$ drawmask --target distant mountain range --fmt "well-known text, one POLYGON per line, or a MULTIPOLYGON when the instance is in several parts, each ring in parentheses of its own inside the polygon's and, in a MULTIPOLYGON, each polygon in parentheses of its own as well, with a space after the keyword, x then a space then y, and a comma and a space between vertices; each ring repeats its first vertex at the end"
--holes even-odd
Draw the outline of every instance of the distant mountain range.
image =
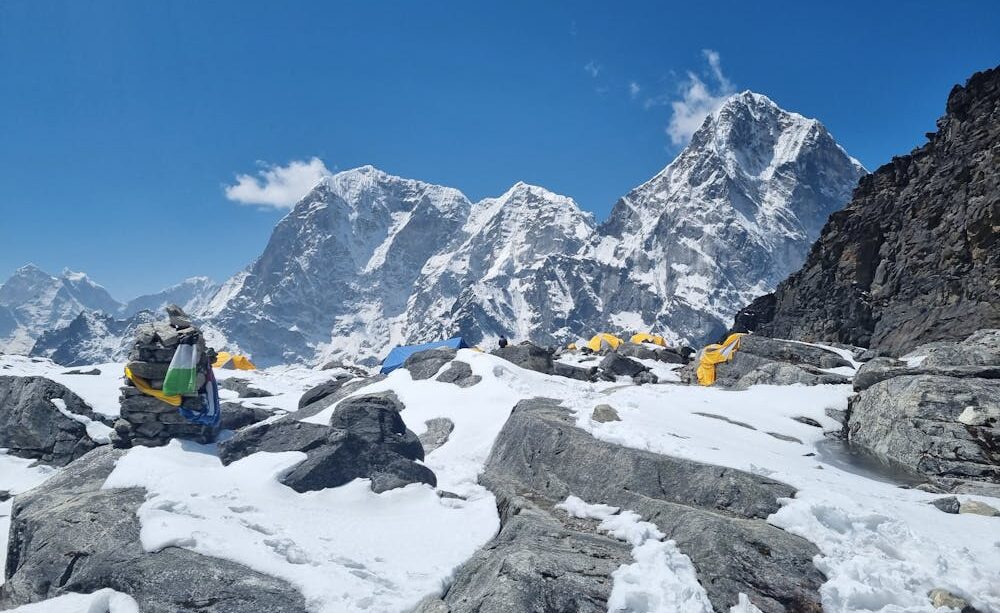
MULTIPOLYGON (((123 318, 168 301, 184 303, 222 343, 250 354, 258 364, 337 359, 375 364, 392 346, 461 334, 474 342, 492 343, 499 335, 547 344, 564 343, 606 329, 621 331, 653 330, 676 342, 702 343, 722 333, 735 311, 798 269, 829 215, 843 207, 864 171, 817 121, 783 110, 763 95, 745 91, 730 98, 706 120, 680 155, 660 173, 619 200, 604 224, 598 224, 570 198, 520 182, 501 196, 474 203, 456 189, 393 176, 368 165, 325 178, 277 225, 261 257, 217 289, 207 280, 199 278, 124 305, 95 299, 64 307, 39 309, 38 319, 15 315, 20 336, 4 333, 4 312, 0 310, 0 338, 36 339, 43 330, 66 326, 83 310, 101 310, 123 318), (44 315, 56 309, 62 317, 44 315)), ((41 349, 55 354, 59 344, 51 335, 41 349)), ((77 329, 103 327, 94 320, 77 323, 77 329)), ((37 271, 51 284, 64 282, 37 271)))
POLYGON ((65 270, 58 276, 52 275, 30 264, 18 269, 0 288, 0 352, 39 355, 52 358, 61 363, 70 364, 107 361, 121 357, 121 336, 138 322, 147 321, 152 317, 150 311, 161 311, 167 303, 177 303, 194 312, 203 310, 205 303, 217 290, 218 286, 205 277, 196 277, 156 293, 139 297, 123 304, 112 298, 105 288, 92 281, 86 274, 65 270))

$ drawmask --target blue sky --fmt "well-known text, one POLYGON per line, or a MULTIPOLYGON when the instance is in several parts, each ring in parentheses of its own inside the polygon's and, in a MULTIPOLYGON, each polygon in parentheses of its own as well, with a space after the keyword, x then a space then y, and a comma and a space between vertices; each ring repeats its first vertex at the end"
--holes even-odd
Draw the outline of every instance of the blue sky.
POLYGON ((122 300, 201 273, 222 281, 258 255, 285 208, 241 203, 231 198, 280 204, 313 174, 371 163, 391 173, 457 187, 474 200, 501 193, 519 179, 568 195, 602 219, 617 198, 664 167, 680 150, 692 116, 730 90, 751 89, 768 95, 783 107, 823 121, 842 145, 871 169, 920 144, 942 111, 948 91, 975 71, 1000 64, 1000 2, 717 2, 713 3, 503 2, 370 2, 68 1, 2 0, 0 12, 0 279, 28 261, 56 273, 64 267, 83 270, 122 300), (280 184, 258 194, 262 170, 280 184))

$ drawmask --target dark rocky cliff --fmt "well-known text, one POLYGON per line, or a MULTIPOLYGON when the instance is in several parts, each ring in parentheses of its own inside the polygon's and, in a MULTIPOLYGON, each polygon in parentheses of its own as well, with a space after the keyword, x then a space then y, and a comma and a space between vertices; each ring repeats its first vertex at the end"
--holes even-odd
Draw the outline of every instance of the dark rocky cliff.
POLYGON ((1000 67, 974 74, 965 85, 952 88, 944 116, 937 121, 938 132, 928 135, 929 142, 905 156, 898 157, 862 179, 848 207, 830 217, 803 268, 781 283, 774 293, 760 297, 737 314, 735 326, 775 337, 848 343, 872 348, 882 354, 899 354, 929 341, 963 339, 977 329, 1000 327, 1000 81, 1000 67))

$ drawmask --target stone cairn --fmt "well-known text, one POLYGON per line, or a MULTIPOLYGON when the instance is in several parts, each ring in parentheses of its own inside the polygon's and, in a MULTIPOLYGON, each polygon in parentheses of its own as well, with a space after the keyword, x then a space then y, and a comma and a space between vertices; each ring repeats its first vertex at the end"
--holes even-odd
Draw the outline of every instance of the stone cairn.
MULTIPOLYGON (((200 443, 214 442, 219 428, 188 422, 179 412, 179 408, 141 391, 127 378, 120 397, 121 416, 114 425, 113 444, 117 447, 128 448, 135 445, 162 446, 174 438, 190 439, 200 443)), ((198 333, 199 362, 197 380, 198 389, 202 390, 206 381, 206 374, 215 358, 215 351, 206 347, 204 338, 200 331, 180 309, 172 305, 167 308, 169 320, 143 324, 136 328, 135 341, 128 357, 128 367, 134 376, 144 379, 153 389, 161 390, 171 360, 182 336, 198 333)), ((202 407, 199 396, 183 396, 182 407, 198 410, 202 407)))

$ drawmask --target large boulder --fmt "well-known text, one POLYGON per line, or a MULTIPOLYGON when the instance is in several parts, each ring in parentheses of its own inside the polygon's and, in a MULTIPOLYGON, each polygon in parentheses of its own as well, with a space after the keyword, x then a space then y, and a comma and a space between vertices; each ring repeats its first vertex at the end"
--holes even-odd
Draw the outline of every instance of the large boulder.
POLYGON ((425 380, 434 377, 444 365, 452 361, 457 356, 457 350, 453 348, 443 347, 421 351, 413 354, 406 358, 402 367, 410 372, 411 377, 415 380, 425 380))
POLYGON ((599 368, 607 373, 616 376, 634 377, 638 374, 649 370, 649 368, 633 359, 621 355, 613 351, 606 354, 599 364, 599 368))
POLYGON ((528 342, 512 345, 492 350, 492 354, 511 362, 522 368, 546 374, 553 374, 553 357, 554 351, 548 348, 538 346, 528 342))
POLYGON ((922 374, 897 376, 874 383, 861 392, 851 401, 847 429, 852 442, 966 491, 978 491, 977 482, 981 482, 990 491, 1000 491, 988 485, 1000 485, 1000 380, 922 374))
POLYGON ((588 502, 607 504, 635 512, 658 526, 691 560, 715 610, 728 611, 744 592, 764 613, 821 611, 819 588, 825 579, 811 562, 819 552, 811 543, 768 524, 766 518, 780 507, 778 499, 795 496, 792 487, 756 475, 615 445, 595 439, 575 426, 571 415, 554 400, 536 398, 519 403, 498 437, 481 480, 497 497, 502 521, 500 533, 456 573, 455 580, 442 599, 425 603, 419 613, 444 610, 454 613, 511 613, 525 611, 606 611, 612 581, 609 574, 632 559, 625 548, 597 532, 592 522, 573 520, 554 506, 573 494, 588 502))
POLYGON ((809 385, 836 384, 847 384, 851 381, 847 376, 825 372, 809 365, 797 365, 784 362, 770 362, 759 367, 740 377, 731 387, 735 390, 743 390, 757 384, 780 385, 792 385, 796 384, 809 385))
POLYGON ((436 380, 445 383, 452 383, 462 388, 466 388, 475 385, 481 381, 482 376, 473 374, 471 367, 468 363, 456 360, 451 362, 448 368, 439 375, 436 380))
POLYGON ((253 613, 261 611, 304 613, 309 610, 298 590, 286 582, 229 561, 204 556, 173 546, 151 553, 142 550, 137 510, 146 497, 142 489, 101 489, 123 451, 104 446, 89 453, 40 486, 14 499, 6 571, 6 581, 0 589, 0 610, 71 593, 89 593, 107 587, 132 596, 144 613, 253 613))
POLYGON ((255 398, 270 397, 274 395, 271 392, 255 387, 249 380, 241 378, 231 377, 219 381, 219 388, 236 392, 240 398, 255 398))
POLYGON ((63 466, 87 453, 98 444, 89 437, 85 424, 62 413, 54 400, 61 401, 67 412, 101 423, 106 419, 95 414, 83 400, 63 385, 42 377, 0 376, 0 448, 8 448, 12 454, 28 458, 36 459, 59 466, 63 466))
POLYGON ((281 482, 299 492, 312 491, 343 485, 357 478, 370 478, 373 491, 380 492, 417 482, 436 485, 435 475, 430 469, 415 460, 424 460, 424 450, 417 436, 406 427, 399 414, 404 407, 392 391, 353 397, 341 400, 327 425, 299 421, 301 416, 293 414, 240 431, 219 445, 220 458, 225 465, 257 452, 302 451, 308 458, 281 477, 281 482))
POLYGON ((353 379, 350 375, 340 374, 330 380, 320 384, 306 391, 300 398, 298 404, 299 409, 317 402, 337 392, 347 383, 353 379))

